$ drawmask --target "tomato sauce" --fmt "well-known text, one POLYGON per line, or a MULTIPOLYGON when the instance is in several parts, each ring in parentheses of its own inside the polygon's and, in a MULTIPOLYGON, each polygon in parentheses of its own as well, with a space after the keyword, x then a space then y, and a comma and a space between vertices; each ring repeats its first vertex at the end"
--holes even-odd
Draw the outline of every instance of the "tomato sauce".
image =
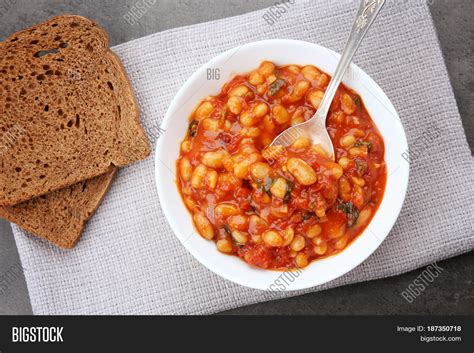
POLYGON ((248 74, 236 76, 224 85, 219 95, 206 98, 192 114, 187 135, 183 141, 177 165, 179 190, 199 232, 204 238, 215 241, 219 252, 238 256, 251 265, 266 269, 285 270, 305 267, 312 261, 335 254, 343 250, 366 228, 380 204, 383 197, 387 176, 384 158, 384 142, 358 94, 341 84, 332 103, 327 120, 327 128, 335 149, 335 161, 330 160, 322 149, 303 137, 287 148, 269 148, 270 143, 279 133, 292 126, 310 119, 315 113, 329 81, 329 76, 315 67, 291 65, 278 67, 269 62, 263 62, 260 67, 248 74))

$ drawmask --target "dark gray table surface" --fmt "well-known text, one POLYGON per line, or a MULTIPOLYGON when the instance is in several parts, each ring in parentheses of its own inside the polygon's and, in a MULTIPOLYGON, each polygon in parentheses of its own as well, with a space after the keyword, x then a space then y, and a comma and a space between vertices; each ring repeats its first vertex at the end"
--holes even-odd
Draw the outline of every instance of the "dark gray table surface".
MULTIPOLYGON (((413 303, 408 303, 400 294, 424 271, 421 269, 396 277, 341 287, 317 293, 244 307, 225 312, 227 314, 397 314, 401 313, 448 314, 474 314, 474 255, 470 253, 438 263, 444 270, 413 303)), ((107 30, 113 45, 171 28, 242 14, 276 4, 276 0, 127 0, 70 0, 66 1, 44 0, 0 0, 0 41, 15 32, 62 13, 74 13, 92 18, 107 30), (129 25, 123 17, 131 8, 141 4, 151 4, 145 14, 135 25, 129 25)), ((474 151, 474 21, 474 2, 470 0, 427 0, 433 17, 470 146, 474 151)), ((31 308, 24 278, 20 277, 5 289, 0 290, 0 314, 31 314, 31 308)), ((10 226, 7 222, 0 220, 0 279, 11 268, 20 263, 10 226)), ((425 0, 411 0, 418 3, 425 0)))

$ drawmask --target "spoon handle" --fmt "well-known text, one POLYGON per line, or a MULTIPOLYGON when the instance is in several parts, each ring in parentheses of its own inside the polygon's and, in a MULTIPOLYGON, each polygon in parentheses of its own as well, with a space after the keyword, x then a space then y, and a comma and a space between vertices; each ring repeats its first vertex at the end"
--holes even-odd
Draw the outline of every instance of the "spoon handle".
POLYGON ((334 74, 327 88, 316 113, 312 120, 317 120, 321 119, 324 123, 338 87, 339 86, 350 63, 362 40, 368 31, 384 4, 386 0, 362 0, 348 40, 345 46, 335 73, 334 74))

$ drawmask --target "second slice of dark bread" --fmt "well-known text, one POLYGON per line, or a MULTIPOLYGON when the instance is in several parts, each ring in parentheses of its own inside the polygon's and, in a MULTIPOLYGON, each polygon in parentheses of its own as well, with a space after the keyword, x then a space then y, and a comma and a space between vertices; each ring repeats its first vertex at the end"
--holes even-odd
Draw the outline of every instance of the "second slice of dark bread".
POLYGON ((94 22, 80 16, 60 16, 11 36, 0 44, 0 206, 10 206, 109 172, 116 166, 123 166, 146 157, 150 152, 148 141, 140 124, 138 107, 133 91, 120 61, 108 48, 108 35, 94 22))
POLYGON ((0 217, 4 218, 18 225, 22 228, 34 235, 47 240, 60 247, 65 248, 73 248, 79 240, 84 226, 100 204, 108 189, 111 184, 117 168, 115 168, 110 172, 94 178, 77 183, 69 187, 54 191, 45 195, 40 196, 16 205, 7 207, 0 207, 0 217))

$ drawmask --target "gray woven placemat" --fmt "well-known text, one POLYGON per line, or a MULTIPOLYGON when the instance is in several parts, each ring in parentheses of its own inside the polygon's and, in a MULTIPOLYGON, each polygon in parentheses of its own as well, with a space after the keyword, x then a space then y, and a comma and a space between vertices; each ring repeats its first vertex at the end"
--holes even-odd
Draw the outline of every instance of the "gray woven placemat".
MULTIPOLYGON (((428 8, 419 0, 401 2, 389 1, 353 60, 378 82, 395 105, 405 126, 412 154, 410 183, 404 208, 392 232, 379 249, 366 261, 348 274, 315 290, 395 275, 474 249, 473 221, 474 167, 428 8)), ((191 257, 173 234, 162 214, 154 181, 153 158, 120 171, 103 203, 88 225, 81 241, 74 250, 64 251, 26 234, 14 225, 17 244, 25 274, 34 314, 182 314, 211 313, 274 298, 305 293, 295 292, 274 297, 265 292, 248 289, 224 280, 212 273, 191 257)), ((290 38, 315 42, 339 52, 346 40, 358 1, 304 1, 293 6, 273 25, 268 25, 262 17, 266 10, 240 16, 159 33, 123 44, 113 48, 123 61, 136 91, 142 110, 143 123, 150 134, 156 136, 159 124, 174 95, 187 78, 200 66, 219 53, 238 45, 257 40, 273 38, 290 38)))

